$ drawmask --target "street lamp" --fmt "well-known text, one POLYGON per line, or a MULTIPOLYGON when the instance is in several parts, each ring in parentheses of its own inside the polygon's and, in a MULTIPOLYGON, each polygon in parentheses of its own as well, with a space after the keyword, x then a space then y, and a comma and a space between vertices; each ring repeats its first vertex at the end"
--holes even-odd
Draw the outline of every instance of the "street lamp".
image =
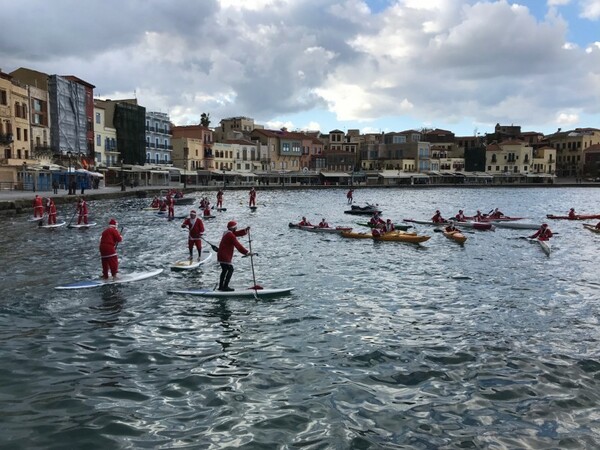
POLYGON ((120 160, 121 166, 121 191, 125 191, 126 190, 125 186, 124 175, 123 166, 124 160, 122 159, 120 160))
POLYGON ((183 185, 184 191, 186 188, 187 175, 188 165, 188 155, 189 149, 188 147, 184 147, 183 149, 184 155, 184 166, 183 185))

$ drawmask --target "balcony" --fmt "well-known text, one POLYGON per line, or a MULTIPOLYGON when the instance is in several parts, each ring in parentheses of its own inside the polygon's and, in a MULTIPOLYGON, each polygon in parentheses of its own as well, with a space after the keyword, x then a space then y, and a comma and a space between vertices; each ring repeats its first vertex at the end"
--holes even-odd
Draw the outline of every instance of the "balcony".
POLYGON ((12 133, 8 133, 6 134, 0 134, 0 144, 9 144, 13 142, 13 135, 12 133))

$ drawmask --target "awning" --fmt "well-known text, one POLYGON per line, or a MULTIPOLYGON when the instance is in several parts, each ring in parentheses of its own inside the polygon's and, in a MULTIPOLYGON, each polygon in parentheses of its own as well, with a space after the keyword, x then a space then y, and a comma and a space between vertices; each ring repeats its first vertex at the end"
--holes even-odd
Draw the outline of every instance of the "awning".
POLYGON ((169 174, 169 171, 155 170, 149 170, 150 173, 157 174, 169 174))
POLYGON ((325 177, 336 177, 341 178, 339 177, 349 178, 352 176, 351 175, 347 173, 341 172, 321 172, 321 176, 322 175, 325 177))
POLYGON ((416 178, 429 178, 429 176, 425 174, 419 173, 413 173, 393 171, 386 172, 384 171, 379 174, 380 177, 385 178, 397 179, 401 178, 403 179, 416 178))

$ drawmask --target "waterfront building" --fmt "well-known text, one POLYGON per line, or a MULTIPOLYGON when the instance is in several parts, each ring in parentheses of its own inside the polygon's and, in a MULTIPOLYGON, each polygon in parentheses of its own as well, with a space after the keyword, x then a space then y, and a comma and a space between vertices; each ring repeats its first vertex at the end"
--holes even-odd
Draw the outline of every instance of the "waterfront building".
POLYGON ((590 147, 595 145, 600 144, 600 130, 595 128, 577 128, 572 130, 564 131, 559 130, 555 133, 545 137, 544 143, 556 149, 556 174, 560 177, 577 177, 581 178, 584 174, 584 166, 585 164, 584 151, 590 147))
POLYGON ((596 144, 588 147, 584 151, 584 162, 583 171, 584 177, 588 178, 589 180, 600 181, 600 144, 596 144))
POLYGON ((211 171, 218 169, 215 159, 213 133, 211 129, 202 125, 190 125, 186 126, 173 126, 171 129, 172 136, 171 140, 173 148, 172 155, 173 166, 182 170, 181 173, 183 177, 192 177, 191 181, 198 182, 199 177, 209 177, 211 171))
POLYGON ((533 149, 533 157, 528 178, 532 179, 535 178, 549 179, 554 178, 556 167, 556 150, 555 148, 548 146, 533 149))
POLYGON ((220 121, 220 125, 214 129, 214 135, 213 135, 215 142, 223 142, 227 140, 238 139, 249 139, 251 132, 255 129, 264 129, 264 126, 256 124, 252 118, 241 116, 237 116, 235 117, 225 118, 220 121))
POLYGON ((117 132, 115 128, 107 124, 106 119, 106 102, 96 99, 94 110, 94 129, 95 137, 94 141, 95 147, 95 164, 99 171, 104 171, 109 167, 116 167, 120 165, 120 153, 117 144, 117 132))
POLYGON ((173 147, 171 141, 171 123, 168 114, 160 112, 146 112, 146 164, 155 165, 165 165, 172 164, 173 155, 172 157, 173 147))
POLYGON ((495 176, 503 176, 512 181, 516 178, 526 177, 530 170, 533 157, 533 148, 528 144, 520 140, 513 139, 497 143, 489 144, 486 149, 486 172, 495 176))

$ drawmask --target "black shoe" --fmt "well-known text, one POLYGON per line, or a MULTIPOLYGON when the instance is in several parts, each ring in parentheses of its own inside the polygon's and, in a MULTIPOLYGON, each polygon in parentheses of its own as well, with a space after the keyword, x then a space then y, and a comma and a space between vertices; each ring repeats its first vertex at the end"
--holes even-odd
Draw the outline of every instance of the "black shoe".
POLYGON ((234 291, 234 289, 230 287, 225 287, 221 290, 229 292, 234 291))

